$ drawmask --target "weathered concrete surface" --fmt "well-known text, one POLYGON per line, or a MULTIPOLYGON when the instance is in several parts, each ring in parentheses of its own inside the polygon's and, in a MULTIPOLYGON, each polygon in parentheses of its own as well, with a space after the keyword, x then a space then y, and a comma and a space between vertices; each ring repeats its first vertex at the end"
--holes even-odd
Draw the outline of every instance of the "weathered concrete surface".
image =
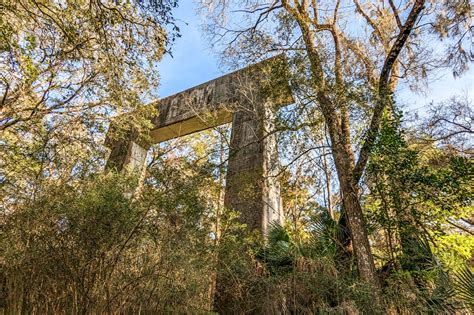
POLYGON ((274 57, 199 85, 174 95, 165 98, 157 102, 158 116, 153 120, 154 126, 150 133, 155 143, 164 141, 231 122, 233 113, 240 110, 249 110, 248 102, 258 97, 262 99, 262 95, 275 106, 283 106, 293 102, 290 88, 281 73, 286 70, 286 60, 280 55, 274 57))
MULTIPOLYGON (((149 134, 153 143, 157 143, 227 123, 232 122, 232 134, 226 184, 225 206, 241 213, 240 220, 252 229, 257 229, 266 235, 270 221, 282 222, 282 214, 279 183, 275 175, 278 164, 275 135, 273 131, 273 112, 279 107, 293 102, 292 94, 285 75, 287 65, 283 56, 277 56, 251 66, 234 72, 163 99, 151 105, 157 107, 159 115, 152 120, 154 126, 149 134)), ((146 158, 146 145, 139 145, 137 133, 131 133, 125 139, 106 142, 112 150, 106 167, 119 171, 128 170, 140 173, 146 158)))
POLYGON ((240 215, 240 221, 246 224, 248 228, 260 230, 266 236, 271 222, 283 223, 283 213, 281 204, 280 187, 276 174, 278 167, 278 154, 276 146, 276 135, 272 129, 272 125, 267 119, 271 119, 271 109, 262 104, 262 109, 259 113, 239 111, 234 114, 232 125, 232 132, 227 172, 225 198, 224 202, 226 207, 238 211, 240 215))
POLYGON ((113 140, 109 138, 106 139, 106 145, 110 148, 110 152, 106 166, 106 170, 114 170, 117 172, 140 174, 144 166, 149 146, 138 140, 138 136, 136 132, 128 132, 126 135, 119 139, 115 139, 113 140))

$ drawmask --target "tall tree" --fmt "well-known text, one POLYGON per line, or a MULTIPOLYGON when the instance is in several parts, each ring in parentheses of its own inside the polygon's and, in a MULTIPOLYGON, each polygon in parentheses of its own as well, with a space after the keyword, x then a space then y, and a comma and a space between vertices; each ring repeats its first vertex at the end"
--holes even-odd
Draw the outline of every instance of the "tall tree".
MULTIPOLYGON (((178 34, 171 11, 177 4, 176 0, 153 1, 149 0, 120 1, 98 0, 63 1, 47 0, 8 0, 0 2, 0 132, 2 140, 0 144, 1 175, 2 189, 13 188, 13 195, 32 193, 34 186, 33 181, 48 176, 64 178, 89 170, 92 163, 84 162, 100 162, 103 134, 111 115, 137 108, 155 93, 159 80, 156 66, 164 54, 171 49, 171 44, 178 34)), ((136 119, 131 123, 142 124, 143 120, 136 119)))
POLYGON ((0 6, 1 43, 0 52, 0 65, 2 74, 0 79, 1 105, 0 128, 4 130, 19 123, 39 119, 49 114, 62 114, 73 115, 84 110, 93 110, 106 105, 118 107, 133 106, 142 98, 150 94, 158 83, 155 65, 170 46, 175 34, 166 31, 166 25, 172 23, 171 8, 177 4, 175 0, 162 1, 159 3, 143 1, 106 1, 102 0, 80 1, 42 1, 30 0, 12 1, 6 0, 0 6))
POLYGON ((286 51, 294 58, 297 75, 305 79, 293 83, 305 94, 304 99, 316 103, 322 115, 330 137, 333 161, 336 169, 345 212, 348 220, 360 277, 364 281, 378 288, 378 283, 359 196, 359 184, 377 136, 382 115, 385 109, 391 106, 393 93, 399 79, 414 79, 425 78, 427 71, 436 66, 453 65, 458 75, 465 70, 472 57, 466 54, 466 38, 472 38, 473 29, 470 25, 471 8, 468 0, 431 2, 422 0, 408 1, 358 1, 275 0, 269 1, 258 0, 246 1, 202 0, 208 18, 207 29, 216 46, 224 52, 224 56, 233 56, 245 62, 263 57, 276 51, 286 51), (430 39, 437 37, 448 38, 447 43, 452 59, 446 60, 436 55, 430 39))

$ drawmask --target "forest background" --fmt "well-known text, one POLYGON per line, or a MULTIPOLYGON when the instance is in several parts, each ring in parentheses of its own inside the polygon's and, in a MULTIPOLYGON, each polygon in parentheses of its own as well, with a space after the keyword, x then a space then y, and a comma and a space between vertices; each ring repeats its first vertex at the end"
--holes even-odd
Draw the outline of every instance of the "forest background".
POLYGON ((355 13, 362 24, 361 46, 353 45, 352 39, 344 39, 344 83, 338 82, 337 61, 328 38, 318 33, 327 29, 312 18, 304 23, 305 8, 313 9, 317 2, 257 1, 135 1, 65 1, 5 0, 0 3, 1 187, 1 308, 12 313, 210 312, 235 313, 378 313, 470 312, 474 298, 473 278, 474 222, 472 202, 472 70, 472 4, 468 1, 398 1, 394 10, 392 1, 347 1, 318 3, 321 16, 337 25, 333 34, 353 36, 342 31, 355 13), (233 209, 223 209, 225 166, 230 132, 228 125, 151 147, 142 193, 130 199, 127 194, 136 183, 137 177, 102 172, 108 152, 103 143, 111 118, 134 112, 118 124, 142 130, 150 127, 148 102, 217 77, 221 69, 234 69, 284 50, 290 63, 289 81, 296 87, 297 103, 278 112, 277 119, 285 225, 274 226, 267 240, 241 225, 233 209), (350 149, 356 152, 373 142, 357 182, 343 185, 356 191, 363 219, 360 227, 354 226, 347 194, 343 193, 336 144, 318 87, 311 83, 319 76, 337 91, 335 117, 343 117, 348 108, 350 149), (379 70, 417 5, 422 5, 396 66, 395 88, 385 94, 369 87, 373 80, 365 73, 370 62, 379 70), (263 12, 274 15, 262 34, 249 27, 237 41, 217 36, 231 18, 250 23, 263 12), (314 72, 309 43, 298 37, 306 22, 327 62, 322 73, 314 72), (366 138, 369 122, 382 102, 383 106, 374 139, 366 138), (357 49, 364 49, 374 60, 364 64, 357 49), (295 34, 297 49, 279 46, 290 39, 295 34), (364 266, 363 250, 373 262, 364 266), (365 234, 353 240, 355 228, 365 234), (385 29, 377 34, 377 23, 385 29))

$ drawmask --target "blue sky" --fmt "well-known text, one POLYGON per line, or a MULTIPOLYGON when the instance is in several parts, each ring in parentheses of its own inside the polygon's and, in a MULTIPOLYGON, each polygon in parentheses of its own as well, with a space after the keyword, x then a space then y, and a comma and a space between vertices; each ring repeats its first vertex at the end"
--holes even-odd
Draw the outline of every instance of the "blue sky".
MULTIPOLYGON (((218 59, 208 46, 200 28, 201 20, 195 11, 195 6, 192 0, 182 0, 179 7, 174 13, 176 18, 179 19, 178 25, 181 29, 182 37, 178 38, 173 50, 173 58, 166 56, 159 66, 161 78, 161 85, 159 91, 160 97, 164 97, 181 91, 220 76, 225 73, 219 68, 218 59)), ((472 66, 470 71, 460 78, 454 79, 450 71, 438 75, 438 78, 431 83, 429 89, 420 94, 413 93, 406 86, 400 85, 397 92, 398 99, 402 104, 406 104, 410 110, 415 110, 422 111, 425 106, 432 101, 436 102, 447 99, 452 95, 468 92, 471 99, 473 99, 474 83, 474 70, 472 66)))
POLYGON ((201 20, 195 11, 195 6, 192 0, 181 0, 179 8, 173 13, 178 20, 178 25, 181 30, 182 37, 178 38, 172 50, 173 57, 165 56, 159 67, 161 79, 160 83, 159 96, 164 97, 181 91, 220 76, 225 73, 218 68, 218 60, 215 55, 209 48, 200 29, 201 20))

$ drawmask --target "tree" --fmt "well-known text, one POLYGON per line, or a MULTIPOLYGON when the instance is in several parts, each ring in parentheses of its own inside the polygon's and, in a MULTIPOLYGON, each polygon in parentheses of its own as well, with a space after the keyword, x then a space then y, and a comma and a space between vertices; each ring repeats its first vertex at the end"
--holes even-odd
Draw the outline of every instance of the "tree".
POLYGON ((155 66, 165 52, 170 50, 170 45, 174 39, 175 32, 167 32, 166 27, 173 22, 170 9, 176 5, 176 1, 172 0, 156 3, 152 7, 143 1, 45 1, 24 0, 20 1, 3 1, 1 7, 1 30, 0 64, 2 74, 0 84, 2 110, 0 118, 0 129, 4 130, 22 122, 38 120, 47 115, 68 115, 73 116, 84 111, 95 112, 96 116, 106 105, 116 109, 134 107, 156 87, 158 81, 155 66))
POLYGON ((455 245, 451 244, 453 251, 445 257, 452 256, 454 261, 443 261, 450 269, 470 258, 470 245, 468 240, 474 232, 471 225, 462 223, 469 219, 471 210, 472 190, 470 186, 470 175, 473 165, 469 158, 449 149, 427 146, 413 140, 408 144, 410 139, 400 126, 400 118, 388 119, 386 115, 367 170, 367 187, 370 191, 365 198, 370 220, 382 229, 385 248, 380 249, 385 261, 407 270, 423 269, 423 266, 415 266, 423 252, 414 248, 420 237, 428 239, 436 246, 437 254, 443 259, 443 251, 447 249, 443 244, 443 238, 456 237, 460 240, 466 240, 466 253, 456 253, 455 245), (462 259, 458 258, 467 255, 462 259))
POLYGON ((430 3, 422 0, 412 1, 401 1, 397 6, 393 0, 376 2, 344 1, 278 1, 234 1, 206 0, 202 3, 210 18, 207 30, 217 49, 221 49, 226 57, 233 56, 237 59, 247 61, 260 58, 276 51, 287 51, 293 58, 297 77, 304 79, 294 83, 304 100, 315 102, 323 117, 331 142, 332 155, 336 170, 344 208, 348 221, 360 276, 366 282, 378 287, 375 269, 359 197, 359 184, 379 131, 379 126, 384 110, 392 105, 392 95, 399 79, 416 79, 426 77, 433 53, 428 40, 434 34, 453 38, 455 44, 450 46, 453 58, 460 66, 456 68, 464 71, 472 58, 465 55, 466 38, 472 37, 472 28, 468 23, 472 12, 467 0, 430 3), (365 130, 361 134, 358 129, 365 130))
MULTIPOLYGON (((2 140, 0 144, 2 195, 9 202, 34 193, 37 182, 44 178, 59 178, 66 180, 72 176, 80 177, 86 173, 100 169, 104 150, 101 144, 110 116, 138 108, 155 93, 159 82, 156 66, 166 52, 170 51, 172 43, 178 34, 171 11, 177 4, 176 0, 154 1, 111 1, 97 0, 65 1, 7 0, 0 3, 0 131, 2 140)), ((132 115, 129 123, 142 127, 148 123, 139 115, 132 115)))
POLYGON ((473 144, 470 138, 474 132, 473 128, 474 116, 474 112, 471 100, 469 99, 469 95, 454 95, 450 99, 437 103, 431 103, 428 108, 428 112, 426 116, 423 120, 422 126, 418 132, 418 138, 422 141, 430 145, 434 144, 447 148, 457 150, 461 153, 469 154, 473 148, 473 144))

